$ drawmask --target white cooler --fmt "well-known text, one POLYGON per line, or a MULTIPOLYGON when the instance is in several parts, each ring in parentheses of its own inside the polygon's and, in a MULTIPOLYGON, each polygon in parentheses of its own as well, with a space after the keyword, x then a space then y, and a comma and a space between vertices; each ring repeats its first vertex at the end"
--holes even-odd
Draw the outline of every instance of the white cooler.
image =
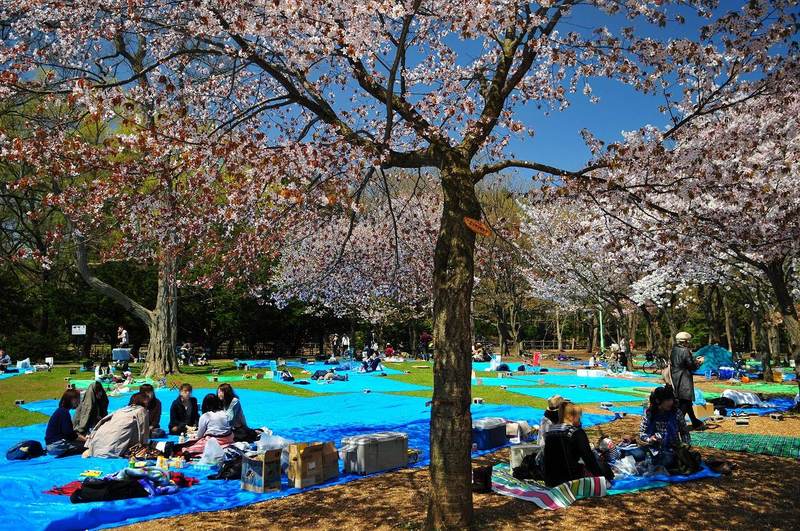
POLYGON ((345 473, 364 475, 407 466, 408 462, 408 435, 400 432, 382 432, 377 433, 343 438, 341 450, 345 473))

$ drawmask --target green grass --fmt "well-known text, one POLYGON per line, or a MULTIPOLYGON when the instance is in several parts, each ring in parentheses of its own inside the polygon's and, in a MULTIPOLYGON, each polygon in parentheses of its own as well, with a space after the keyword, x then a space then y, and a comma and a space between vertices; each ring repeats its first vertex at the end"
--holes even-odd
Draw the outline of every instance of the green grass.
MULTIPOLYGON (((79 372, 75 375, 70 375, 68 370, 78 368, 78 365, 56 366, 51 372, 41 372, 11 377, 0 381, 0 427, 21 426, 46 422, 48 417, 38 413, 31 412, 14 404, 17 399, 27 402, 49 399, 59 399, 66 386, 65 377, 75 380, 92 379, 93 373, 79 372)), ((208 381, 212 368, 220 368, 220 374, 231 376, 248 373, 254 376, 259 371, 238 371, 231 362, 223 361, 214 361, 207 367, 182 367, 182 373, 168 377, 168 384, 190 383, 195 389, 213 389, 218 384, 208 381)), ((234 388, 239 388, 275 392, 298 397, 313 397, 319 395, 300 386, 289 386, 267 379, 233 382, 234 388)), ((175 392, 164 389, 156 391, 160 399, 168 404, 175 392)), ((140 373, 141 366, 135 365, 131 367, 135 377, 140 373)), ((301 369, 292 367, 291 372, 297 376, 301 375, 301 369)))

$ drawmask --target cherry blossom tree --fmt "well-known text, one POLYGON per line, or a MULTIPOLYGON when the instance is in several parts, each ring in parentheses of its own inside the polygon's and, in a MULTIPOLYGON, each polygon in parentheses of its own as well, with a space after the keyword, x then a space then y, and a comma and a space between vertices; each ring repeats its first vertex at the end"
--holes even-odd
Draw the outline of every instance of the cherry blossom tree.
MULTIPOLYGON (((723 108, 698 119, 673 137, 673 144, 666 150, 649 133, 631 135, 628 144, 614 149, 638 151, 638 160, 621 163, 607 172, 606 179, 611 185, 604 190, 596 191, 577 181, 571 182, 591 198, 613 222, 657 256, 681 257, 682 278, 692 280, 687 268, 702 276, 725 275, 727 271, 748 270, 768 283, 791 343, 790 349, 796 359, 800 358, 800 326, 798 320, 794 263, 800 252, 800 198, 796 184, 799 168, 798 146, 800 99, 798 95, 798 64, 795 58, 778 69, 760 91, 739 105, 723 108)), ((657 274, 675 277, 673 273, 663 270, 657 274)))
MULTIPOLYGON (((5 20, 1 95, 22 92, 72 93, 76 85, 91 94, 96 107, 108 108, 120 91, 146 91, 162 112, 190 115, 200 123, 209 123, 208 144, 235 132, 247 136, 244 146, 295 148, 320 155, 301 159, 317 161, 294 177, 306 181, 299 194, 324 182, 340 183, 354 202, 365 185, 390 168, 433 168, 439 172, 443 208, 433 259, 433 304, 435 345, 434 390, 431 414, 431 487, 427 526, 431 528, 465 528, 471 526, 470 303, 473 288, 475 236, 463 219, 481 217, 475 186, 489 174, 516 167, 559 176, 593 178, 609 163, 601 159, 575 171, 516 157, 508 148, 511 137, 533 132, 533 124, 522 123, 516 113, 527 103, 553 110, 569 105, 570 94, 580 90, 595 102, 589 81, 602 76, 665 99, 665 111, 680 115, 680 120, 659 138, 665 142, 692 120, 761 90, 761 80, 782 62, 783 44, 794 30, 790 0, 756 0, 737 2, 732 13, 721 12, 715 0, 654 1, 500 0, 364 0, 356 2, 305 0, 244 3, 227 0, 198 0, 167 3, 121 0, 64 4, 25 0, 3 5, 0 17, 5 20), (696 39, 638 36, 634 25, 659 27, 682 22, 687 16, 709 20, 696 39), (593 24, 584 31, 568 21, 579 9, 593 24), (39 68, 55 74, 33 81, 31 72, 39 68), (632 27, 619 27, 626 18, 632 27)), ((259 245, 240 247, 242 270, 257 266, 259 245)), ((600 145, 587 133, 591 145, 600 145)))

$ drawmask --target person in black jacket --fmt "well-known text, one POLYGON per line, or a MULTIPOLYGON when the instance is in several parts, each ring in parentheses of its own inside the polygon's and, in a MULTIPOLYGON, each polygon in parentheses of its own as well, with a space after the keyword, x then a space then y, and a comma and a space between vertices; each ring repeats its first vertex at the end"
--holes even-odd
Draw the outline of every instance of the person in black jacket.
POLYGON ((544 470, 545 482, 547 486, 553 487, 572 480, 584 477, 604 477, 609 480, 613 479, 614 473, 606 466, 601 466, 589 444, 588 438, 581 426, 582 409, 571 402, 563 402, 559 411, 559 423, 551 427, 545 435, 544 458, 544 470))
POLYGON ((192 385, 184 382, 180 387, 179 395, 171 405, 170 412, 169 431, 173 434, 183 434, 186 430, 187 426, 197 427, 199 419, 197 398, 192 397, 192 385))

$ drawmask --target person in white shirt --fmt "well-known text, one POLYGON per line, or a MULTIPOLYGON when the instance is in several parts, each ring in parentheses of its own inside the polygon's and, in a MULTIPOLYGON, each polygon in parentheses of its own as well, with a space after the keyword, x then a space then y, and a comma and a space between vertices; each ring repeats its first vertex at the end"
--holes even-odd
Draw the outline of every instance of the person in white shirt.
POLYGON ((233 432, 226 411, 224 410, 222 402, 216 394, 207 394, 203 400, 201 409, 203 414, 199 418, 197 434, 197 438, 193 441, 189 441, 184 449, 184 453, 193 456, 202 454, 208 441, 212 438, 216 439, 220 446, 224 448, 234 442, 233 432))

